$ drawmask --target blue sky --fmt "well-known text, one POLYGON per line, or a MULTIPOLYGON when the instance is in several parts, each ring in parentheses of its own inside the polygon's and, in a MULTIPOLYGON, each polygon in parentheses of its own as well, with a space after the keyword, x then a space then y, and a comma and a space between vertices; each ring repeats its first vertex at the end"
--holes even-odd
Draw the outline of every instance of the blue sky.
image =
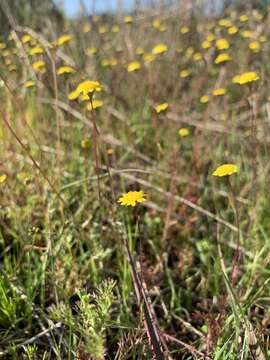
MULTIPOLYGON (((95 13, 99 13, 107 11, 113 11, 117 10, 118 6, 119 0, 81 0, 85 5, 89 13, 93 10, 93 6, 95 3, 95 13)), ((69 16, 75 16, 78 11, 79 11, 80 7, 80 0, 55 0, 57 4, 63 5, 65 10, 69 16)), ((134 0, 122 0, 123 8, 127 10, 131 9, 134 3, 134 0)))

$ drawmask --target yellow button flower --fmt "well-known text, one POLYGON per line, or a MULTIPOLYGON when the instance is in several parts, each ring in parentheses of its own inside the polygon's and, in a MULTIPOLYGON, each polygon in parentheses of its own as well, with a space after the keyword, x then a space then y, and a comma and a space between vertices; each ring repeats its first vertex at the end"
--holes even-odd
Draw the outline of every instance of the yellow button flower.
POLYGON ((255 72, 246 72, 239 75, 234 76, 232 80, 232 82, 238 84, 242 85, 248 83, 256 81, 260 79, 259 75, 255 72))
POLYGON ((133 207, 138 203, 144 202, 146 199, 146 194, 143 192, 145 191, 129 191, 129 192, 124 194, 118 199, 118 203, 119 203, 123 206, 133 206, 133 207))
POLYGON ((56 45, 61 46, 62 46, 72 41, 73 40, 73 36, 68 34, 64 35, 63 35, 58 38, 56 42, 56 45))
POLYGON ((221 177, 230 175, 238 172, 238 169, 236 165, 234 164, 224 164, 220 166, 211 174, 214 176, 216 176, 221 177))
POLYGON ((6 174, 2 174, 1 176, 0 174, 0 184, 4 183, 6 180, 7 179, 7 175, 6 174))
POLYGON ((259 52, 261 48, 261 46, 259 42, 257 41, 253 41, 249 43, 249 49, 253 51, 254 52, 259 52))
POLYGON ((22 36, 21 40, 23 43, 27 43, 31 41, 32 39, 32 37, 28 34, 26 34, 22 36))
POLYGON ((180 28, 180 32, 183 34, 185 34, 189 32, 189 28, 190 27, 184 26, 180 28))
POLYGON ((230 46, 229 42, 224 38, 220 38, 222 39, 218 39, 216 42, 216 46, 218 50, 225 50, 229 48, 230 46))
POLYGON ((221 63, 230 61, 231 59, 230 55, 226 53, 222 53, 220 54, 216 57, 216 58, 214 62, 215 64, 219 64, 221 63))
POLYGON ((91 110, 95 109, 99 108, 103 106, 103 101, 97 99, 93 99, 93 101, 88 103, 86 108, 87 108, 88 111, 93 111, 91 110))
POLYGON ((228 34, 233 35, 237 33, 239 29, 235 26, 231 26, 233 27, 228 28, 228 34))
POLYGON ((40 54, 43 54, 44 52, 44 50, 40 47, 36 46, 36 47, 31 48, 29 52, 30 55, 32 56, 40 54))
POLYGON ((71 68, 73 67, 67 66, 62 66, 57 69, 57 73, 58 75, 67 74, 75 73, 75 69, 71 68))
POLYGON ((128 15, 124 17, 124 22, 127 24, 131 24, 133 21, 133 17, 128 15))
POLYGON ((179 74, 180 78, 185 78, 190 76, 190 71, 188 69, 185 69, 181 70, 179 74))
POLYGON ((178 132, 178 133, 181 137, 185 137, 189 135, 189 129, 185 128, 180 128, 178 132))
POLYGON ((45 70, 45 62, 42 60, 38 60, 40 61, 37 61, 32 64, 32 68, 37 72, 44 72, 45 70))
POLYGON ((216 88, 218 89, 214 89, 212 92, 213 96, 221 96, 226 94, 226 89, 224 88, 216 88))
POLYGON ((202 42, 201 47, 205 49, 209 49, 211 46, 211 42, 207 40, 206 40, 202 42))
POLYGON ((161 44, 157 44, 152 50, 152 52, 154 55, 161 54, 167 52, 168 48, 166 44, 160 43, 161 44))
POLYGON ((35 86, 35 82, 33 80, 29 80, 25 82, 24 87, 27 88, 31 88, 35 86))
POLYGON ((169 103, 161 103, 163 104, 159 104, 156 108, 156 112, 159 113, 164 111, 167 110, 169 105, 167 104, 169 103))
POLYGON ((204 104, 209 102, 209 96, 207 95, 203 95, 202 97, 201 95, 200 102, 204 104))
POLYGON ((140 62, 136 61, 129 63, 127 69, 128 72, 133 72, 138 70, 142 67, 141 66, 140 62))

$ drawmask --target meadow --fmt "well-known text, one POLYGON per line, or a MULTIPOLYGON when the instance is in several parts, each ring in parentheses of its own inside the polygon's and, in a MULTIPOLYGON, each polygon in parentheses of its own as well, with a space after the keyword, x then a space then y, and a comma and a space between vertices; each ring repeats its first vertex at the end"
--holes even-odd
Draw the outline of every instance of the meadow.
POLYGON ((270 106, 269 77, 270 73, 269 8, 250 3, 226 8, 222 13, 204 13, 199 6, 188 7, 177 4, 157 9, 137 9, 133 12, 67 18, 63 13, 57 20, 48 12, 42 16, 38 12, 22 20, 7 6, 0 6, 6 20, 0 40, 0 359, 65 359, 92 360, 165 359, 262 360, 270 358, 270 240, 269 204, 270 106))

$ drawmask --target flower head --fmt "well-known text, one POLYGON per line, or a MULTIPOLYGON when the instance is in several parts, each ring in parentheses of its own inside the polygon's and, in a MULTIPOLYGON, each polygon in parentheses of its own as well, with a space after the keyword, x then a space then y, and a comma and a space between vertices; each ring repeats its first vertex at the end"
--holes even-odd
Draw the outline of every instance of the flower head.
POLYGON ((61 46, 66 44, 70 42, 73 38, 73 36, 68 34, 64 35, 63 35, 58 38, 56 42, 56 45, 61 46))
POLYGON ((234 76, 232 80, 232 82, 238 84, 243 85, 247 83, 253 82, 259 80, 260 78, 256 72, 246 72, 239 75, 234 76))
POLYGON ((159 104, 156 108, 156 112, 159 113, 164 111, 167 110, 169 105, 167 104, 169 103, 161 103, 163 104, 159 104))
POLYGON ((0 174, 0 184, 4 183, 6 180, 7 179, 7 175, 6 174, 2 174, 1 176, 0 174))
POLYGON ((146 194, 142 190, 140 191, 129 191, 129 192, 124 194, 118 199, 118 203, 119 203, 123 206, 133 206, 133 207, 138 203, 144 202, 146 199, 146 194))
POLYGON ((216 64, 218 64, 230 61, 231 59, 230 55, 226 53, 223 53, 219 54, 216 58, 214 62, 216 64))
POLYGON ((182 70, 181 70, 179 74, 180 78, 185 78, 189 76, 190 76, 190 71, 188 69, 184 69, 182 70))
POLYGON ((62 66, 57 69, 57 73, 58 75, 67 74, 74 73, 75 71, 76 70, 69 66, 62 66))
POLYGON ((45 62, 43 60, 39 60, 37 61, 32 64, 32 68, 37 72, 44 72, 45 70, 45 62))
POLYGON ((167 45, 162 43, 160 43, 153 47, 152 52, 155 55, 161 54, 166 52, 168 49, 167 45))
POLYGON ((141 66, 140 62, 136 61, 129 63, 127 69, 128 72, 133 72, 139 70, 141 66))
POLYGON ((216 176, 221 177, 230 175, 238 172, 238 169, 236 165, 234 164, 224 164, 220 166, 211 174, 214 176, 216 176))
POLYGON ((180 128, 178 132, 179 136, 184 137, 188 136, 189 134, 189 129, 187 128, 180 128))
POLYGON ((204 104, 209 102, 209 96, 208 95, 204 95, 200 97, 200 101, 203 105, 204 104))
POLYGON ((226 89, 224 88, 216 88, 218 89, 214 89, 212 92, 213 96, 221 96, 226 94, 226 89))
POLYGON ((24 87, 27 88, 31 88, 35 86, 35 82, 33 80, 29 80, 25 82, 24 87))
POLYGON ((222 39, 218 39, 216 42, 216 46, 218 50, 224 50, 229 48, 230 46, 229 42, 224 38, 220 38, 222 39))
POLYGON ((97 91, 101 91, 101 84, 97 81, 88 80, 81 82, 74 91, 71 92, 68 97, 69 97, 69 100, 76 100, 80 95, 82 100, 88 100, 90 99, 89 94, 92 94, 97 91))

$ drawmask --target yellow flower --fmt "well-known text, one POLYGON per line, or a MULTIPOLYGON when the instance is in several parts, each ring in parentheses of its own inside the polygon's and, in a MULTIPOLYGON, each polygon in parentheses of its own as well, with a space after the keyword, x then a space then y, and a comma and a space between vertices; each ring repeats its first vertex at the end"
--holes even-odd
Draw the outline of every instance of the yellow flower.
POLYGON ((142 67, 141 66, 140 62, 136 61, 129 63, 127 68, 128 72, 133 72, 138 70, 142 67))
POLYGON ((119 203, 123 206, 133 206, 133 207, 138 203, 144 202, 146 199, 146 194, 143 192, 145 191, 129 191, 129 192, 124 194, 118 199, 118 203, 119 203))
POLYGON ((84 24, 83 29, 82 29, 84 33, 87 33, 91 31, 91 25, 89 24, 84 24))
POLYGON ((37 46, 32 48, 31 48, 29 52, 29 53, 31 56, 40 54, 44 53, 44 51, 41 47, 37 46))
POLYGON ((120 27, 118 25, 114 25, 114 27, 113 25, 111 31, 114 33, 118 33, 120 31, 120 27))
POLYGON ((26 34, 22 36, 21 40, 23 43, 27 43, 31 41, 32 39, 32 37, 28 34, 26 34))
POLYGON ((0 174, 0 184, 4 183, 6 180, 7 179, 7 175, 6 174, 2 174, 1 176, 0 174))
POLYGON ((152 25, 153 27, 158 29, 160 27, 161 23, 162 22, 158 19, 154 19, 152 23, 152 25))
POLYGON ((245 14, 244 14, 240 16, 239 17, 240 22, 247 22, 248 20, 248 16, 245 14))
POLYGON ((216 46, 218 50, 224 50, 229 48, 230 46, 229 42, 224 38, 220 38, 222 39, 218 39, 216 42, 216 46))
POLYGON ((105 25, 101 25, 98 30, 99 34, 103 34, 107 32, 108 30, 107 26, 105 25))
POLYGON ((103 101, 97 99, 93 99, 92 102, 90 102, 88 103, 86 108, 87 108, 88 111, 93 111, 91 110, 96 109, 102 107, 103 103, 103 101))
POLYGON ((222 27, 231 27, 232 25, 231 20, 229 19, 222 19, 219 21, 219 25, 222 27))
POLYGON ((232 80, 233 83, 239 84, 241 85, 252 82, 259 80, 260 78, 256 72, 246 72, 239 75, 234 76, 232 80))
POLYGON ((184 26, 180 28, 180 32, 183 34, 185 34, 189 32, 189 28, 186 26, 184 26))
POLYGON ((206 40, 202 42, 201 47, 205 49, 207 49, 211 47, 211 42, 207 40, 206 40))
POLYGON ((211 42, 215 40, 215 35, 211 33, 210 32, 207 36, 206 40, 209 42, 211 42))
POLYGON ((91 140, 87 138, 82 140, 81 141, 81 147, 84 149, 89 149, 91 146, 91 140))
POLYGON ((34 62, 32 65, 32 67, 35 71, 40 72, 44 72, 45 70, 45 62, 42 60, 41 60, 34 62))
POLYGON ((189 76, 190 76, 190 71, 188 69, 184 69, 182 70, 181 70, 179 74, 180 78, 185 78, 189 76))
POLYGON ((193 56, 194 61, 200 61, 202 58, 202 54, 200 53, 195 53, 193 56))
POLYGON ((226 89, 224 88, 217 88, 219 89, 214 89, 212 92, 213 96, 221 96, 226 94, 226 89))
POLYGON ((155 60, 155 55, 151 53, 145 53, 143 57, 145 65, 146 64, 148 64, 155 60))
POLYGON ((230 61, 231 59, 230 55, 226 53, 222 53, 220 54, 216 57, 216 58, 214 62, 215 64, 219 64, 221 63, 230 61))
POLYGON ((97 81, 86 80, 86 81, 81 82, 74 91, 71 92, 68 97, 70 101, 71 100, 76 100, 80 95, 82 100, 89 100, 89 94, 91 94, 95 92, 96 91, 101 91, 101 86, 99 82, 97 81))
POLYGON ((144 53, 144 49, 142 47, 138 47, 137 49, 136 47, 136 54, 139 55, 143 55, 144 53))
POLYGON ((87 56, 88 55, 93 55, 97 53, 97 51, 96 47, 90 47, 86 49, 87 56))
POLYGON ((261 48, 261 47, 260 43, 257 41, 253 41, 249 43, 249 49, 250 49, 254 52, 259 52, 261 48))
POLYGON ((111 156, 113 154, 114 150, 111 148, 110 147, 107 151, 107 154, 111 156))
POLYGON ((63 35, 58 38, 56 42, 57 45, 60 46, 61 46, 70 42, 73 38, 73 36, 68 34, 64 35, 63 35))
POLYGON ((251 31, 247 30, 241 32, 241 36, 244 38, 250 38, 254 35, 253 34, 251 31))
POLYGON ((189 129, 185 128, 180 128, 178 132, 181 137, 185 137, 189 135, 189 129))
POLYGON ((201 95, 200 102, 204 104, 209 102, 209 96, 207 95, 203 95, 202 97, 201 95))
POLYGON ((259 41, 262 43, 266 42, 267 40, 266 36, 263 35, 259 37, 259 41))
POLYGON ((238 28, 235 26, 231 26, 233 27, 228 28, 228 34, 233 35, 237 33, 238 32, 238 28))
POLYGON ((24 85, 25 88, 31 88, 35 86, 35 82, 33 80, 30 80, 26 81, 26 83, 24 85))
POLYGON ((160 105, 156 106, 156 112, 159 113, 164 111, 167 110, 169 105, 167 104, 169 103, 161 103, 163 104, 158 104, 160 105))
POLYGON ((127 24, 131 24, 133 21, 133 17, 132 16, 128 16, 128 15, 124 17, 124 22, 127 24))
POLYGON ((159 31, 161 32, 165 32, 167 29, 165 25, 163 23, 161 26, 160 24, 159 31))
POLYGON ((0 42, 0 50, 2 50, 6 48, 8 46, 4 43, 0 42))
POLYGON ((152 49, 152 53, 155 55, 165 53, 168 49, 167 45, 162 43, 161 43, 159 44, 158 44, 152 49))
POLYGON ((58 75, 67 74, 74 73, 75 71, 76 70, 69 66, 62 66, 57 69, 57 73, 58 75))
POLYGON ((216 176, 221 177, 230 175, 238 172, 238 169, 236 165, 232 164, 224 164, 220 166, 211 174, 214 176, 216 176))

